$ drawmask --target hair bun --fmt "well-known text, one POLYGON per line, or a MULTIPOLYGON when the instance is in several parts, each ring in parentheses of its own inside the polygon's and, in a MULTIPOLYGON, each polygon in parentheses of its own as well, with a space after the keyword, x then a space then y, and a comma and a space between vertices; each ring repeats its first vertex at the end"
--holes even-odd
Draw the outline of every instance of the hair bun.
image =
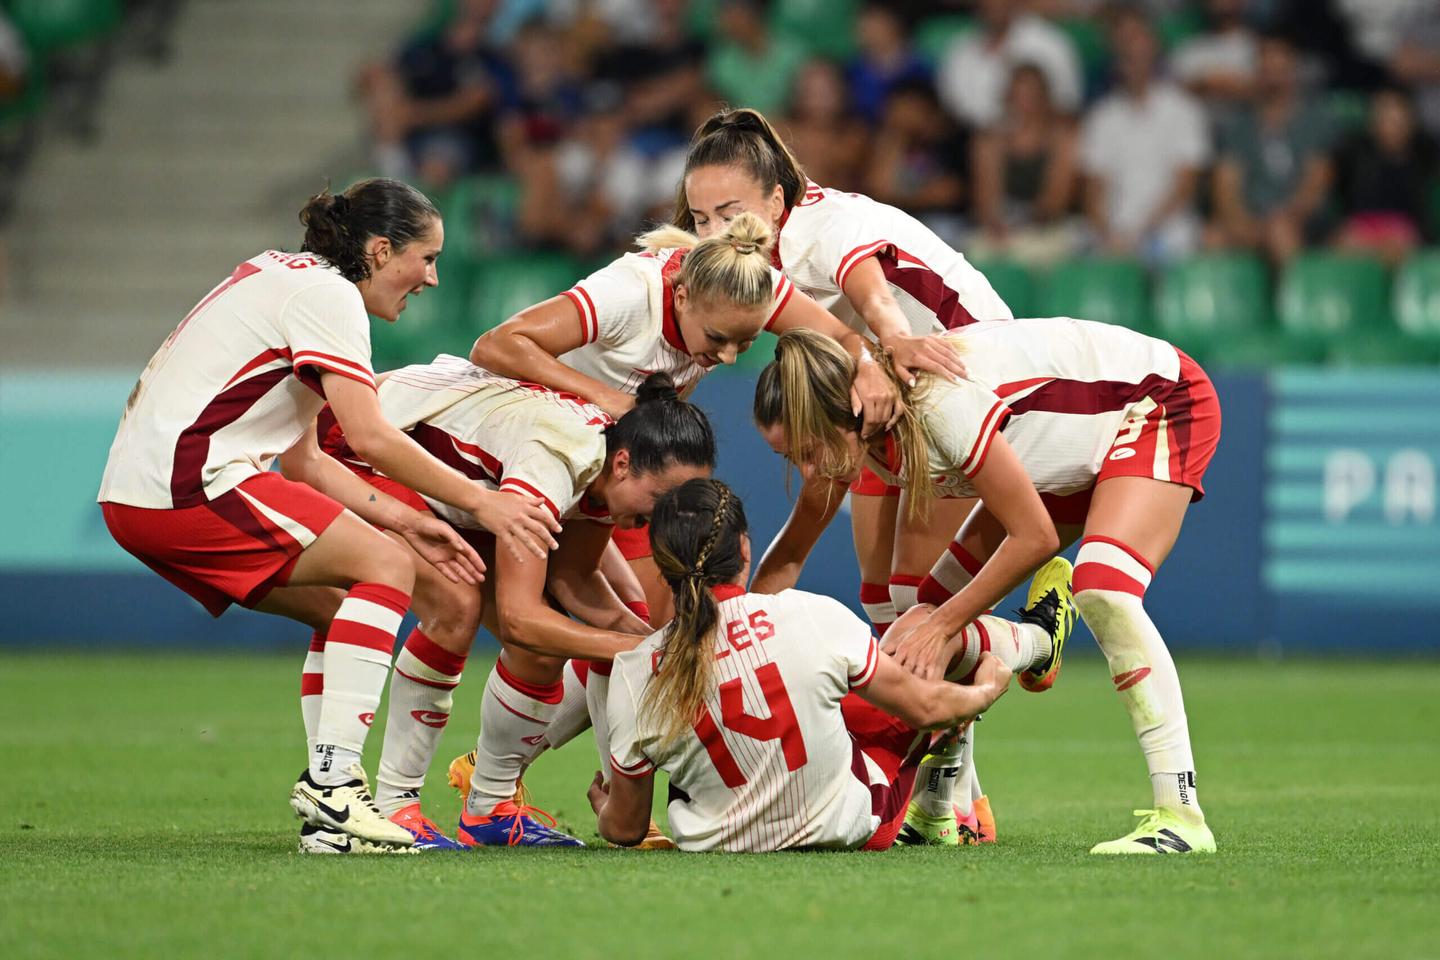
POLYGON ((348 198, 342 194, 335 194, 331 196, 330 212, 337 218, 342 218, 348 213, 350 205, 348 198))
POLYGON ((648 375, 639 387, 636 393, 636 401, 638 405, 656 401, 674 401, 679 399, 679 394, 670 375, 663 372, 656 372, 648 375))

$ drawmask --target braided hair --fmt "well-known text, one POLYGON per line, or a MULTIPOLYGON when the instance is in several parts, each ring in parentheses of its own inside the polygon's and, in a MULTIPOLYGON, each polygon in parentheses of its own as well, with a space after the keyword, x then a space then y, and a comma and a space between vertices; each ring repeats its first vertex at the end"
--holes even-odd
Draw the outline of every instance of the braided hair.
POLYGON ((661 719, 661 746, 667 746, 691 728, 713 686, 715 669, 714 632, 718 622, 718 606, 710 587, 735 580, 744 567, 742 543, 748 527, 741 499, 720 480, 692 479, 659 498, 649 524, 654 561, 674 596, 675 617, 665 630, 655 673, 642 698, 645 711, 661 719))

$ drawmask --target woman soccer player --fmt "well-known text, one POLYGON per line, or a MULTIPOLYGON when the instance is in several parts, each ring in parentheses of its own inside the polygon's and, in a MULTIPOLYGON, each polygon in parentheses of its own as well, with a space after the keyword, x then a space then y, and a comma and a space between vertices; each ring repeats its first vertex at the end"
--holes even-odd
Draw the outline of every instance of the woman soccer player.
MULTIPOLYGON (((703 375, 719 364, 733 364, 763 330, 812 329, 835 339, 857 360, 869 357, 862 339, 805 296, 792 297, 793 287, 771 264, 771 230, 757 217, 741 217, 705 242, 671 226, 640 236, 641 253, 625 255, 558 296, 525 310, 476 340, 470 359, 487 370, 574 393, 619 417, 635 403, 635 388, 652 370, 670 373, 680 391, 689 392, 703 375)), ((617 542, 638 573, 655 623, 668 622, 670 598, 649 557, 649 542, 643 531, 617 532, 617 542)), ((895 417, 896 390, 873 363, 861 363, 855 385, 854 404, 869 425, 884 426, 895 417)))
MULTIPOLYGON (((549 726, 565 704, 564 667, 569 658, 609 662, 617 652, 632 648, 649 627, 623 605, 597 567, 614 525, 627 528, 645 524, 658 496, 687 479, 710 474, 716 447, 707 418, 696 406, 680 400, 667 373, 651 374, 638 388, 635 407, 617 420, 573 395, 499 377, 455 357, 443 357, 431 364, 408 367, 386 375, 380 395, 386 416, 428 450, 475 481, 538 498, 563 525, 557 550, 548 561, 519 562, 501 553, 487 582, 493 587, 497 633, 503 648, 482 699, 482 726, 458 839, 465 845, 579 845, 577 841, 540 823, 513 799, 522 770, 551 742, 549 726)), ((418 810, 418 796, 481 614, 478 590, 449 585, 433 574, 422 578, 416 606, 422 625, 397 658, 385 748, 379 775, 381 808, 424 836, 426 845, 446 846, 437 829, 418 810), (444 628, 431 634, 431 616, 444 628)), ((462 512, 428 498, 414 503, 459 526, 474 526, 462 512)), ((415 496, 356 465, 372 484, 410 501, 415 496)), ((584 698, 570 705, 584 715, 584 698)), ((340 440, 337 453, 348 460, 340 440)))
MULTIPOLYGON (((1083 533, 1074 580, 1075 604, 1099 642, 1148 762, 1155 804, 1132 834, 1094 847, 1096 854, 1214 851, 1195 790, 1193 761, 1179 680, 1172 658, 1143 605, 1144 592, 1173 546, 1190 502, 1203 496, 1202 478, 1219 440, 1221 408, 1210 380, 1192 360, 1169 344, 1119 327, 1069 318, 976 323, 946 335, 966 360, 969 380, 903 386, 906 410, 892 431, 864 441, 845 405, 855 363, 825 340, 798 330, 780 338, 776 361, 760 373, 754 419, 773 450, 836 485, 850 481, 864 461, 883 478, 904 488, 907 507, 918 513, 940 491, 982 500, 920 587, 919 600, 939 605, 931 617, 896 643, 896 660, 927 677, 936 674, 942 650, 956 631, 993 605, 1042 559, 1083 533)), ((755 579, 784 583, 792 579, 834 509, 794 516, 755 579)), ((1052 673, 1021 684, 1041 690, 1054 679, 1052 673)))
POLYGON ((789 589, 773 596, 746 592, 751 553, 740 499, 718 480, 694 480, 669 493, 658 503, 650 525, 655 558, 674 594, 676 617, 666 628, 615 659, 608 709, 614 774, 607 786, 598 773, 589 793, 602 836, 618 844, 633 845, 646 834, 657 768, 669 774, 669 822, 680 849, 758 852, 797 848, 886 849, 895 840, 927 738, 916 731, 962 725, 992 705, 1006 689, 1011 668, 1045 670, 1068 619, 1057 616, 1069 564, 1054 564, 1059 579, 1017 624, 981 618, 1017 641, 996 646, 1010 651, 1010 662, 971 643, 966 663, 957 643, 951 674, 969 674, 970 685, 922 679, 881 652, 869 626, 832 599, 789 589))
POLYGON ((306 230, 301 254, 267 251, 243 263, 193 309, 152 357, 130 398, 109 455, 98 498, 108 527, 119 544, 218 616, 232 603, 302 619, 316 588, 347 591, 329 627, 324 686, 308 767, 292 789, 291 806, 313 827, 325 826, 364 844, 407 847, 413 838, 375 809, 359 758, 383 688, 395 635, 410 601, 414 575, 407 553, 372 527, 387 528, 451 579, 474 584, 482 574, 480 558, 451 528, 366 485, 318 452, 313 423, 327 400, 357 450, 395 480, 454 506, 500 536, 503 556, 544 558, 556 523, 539 501, 496 494, 441 463, 387 422, 379 409, 370 358, 368 313, 394 323, 411 295, 438 283, 435 265, 444 237, 435 207, 415 189, 394 180, 366 180, 339 194, 313 197, 300 214, 306 230), (290 478, 268 471, 278 455, 290 478))

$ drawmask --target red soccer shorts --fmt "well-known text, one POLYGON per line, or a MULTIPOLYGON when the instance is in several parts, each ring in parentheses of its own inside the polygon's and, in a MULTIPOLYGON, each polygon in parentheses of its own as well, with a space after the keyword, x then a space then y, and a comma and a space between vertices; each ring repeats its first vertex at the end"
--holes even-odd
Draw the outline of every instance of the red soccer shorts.
POLYGON ((841 700, 842 715, 853 742, 852 772, 871 792, 872 814, 879 817, 880 825, 862 850, 886 850, 892 846, 903 824, 919 764, 930 739, 851 692, 841 700), (870 762, 880 769, 878 776, 870 766, 870 762))
POLYGON ((252 607, 274 588, 287 584, 298 556, 345 510, 341 504, 307 485, 285 479, 279 473, 267 472, 250 478, 205 504, 180 509, 150 509, 110 502, 102 503, 103 518, 117 543, 160 575, 201 603, 216 618, 233 602, 252 607))
POLYGON ((1190 358, 1177 349, 1180 363, 1178 380, 1132 406, 1100 468, 1096 484, 1113 477, 1130 476, 1146 477, 1180 484, 1193 488, 1192 501, 1203 498, 1203 476, 1217 448, 1221 429, 1221 412, 1218 397, 1208 375, 1190 358))

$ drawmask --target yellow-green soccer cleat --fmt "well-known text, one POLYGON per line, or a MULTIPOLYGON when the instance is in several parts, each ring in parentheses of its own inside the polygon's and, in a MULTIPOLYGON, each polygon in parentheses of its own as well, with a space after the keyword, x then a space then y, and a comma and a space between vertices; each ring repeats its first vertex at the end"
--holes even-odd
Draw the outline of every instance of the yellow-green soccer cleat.
POLYGON ((907 809, 905 821, 896 841, 909 845, 956 846, 961 844, 960 833, 953 808, 948 816, 932 816, 921 810, 917 803, 911 801, 907 809))
POLYGON ((1030 692, 1044 692, 1052 687, 1061 667, 1064 645, 1074 627, 1077 615, 1071 588, 1073 568, 1070 562, 1062 557, 1055 557, 1042 566, 1034 575, 1027 596, 1027 608, 1018 612, 1020 621, 1041 627, 1051 636, 1052 656, 1039 667, 1021 671, 1018 675, 1019 686, 1030 692))
POLYGON ((1142 818, 1136 829, 1123 837, 1096 845, 1090 850, 1090 854, 1109 855, 1152 855, 1186 853, 1215 853, 1216 846, 1212 831, 1203 823, 1191 823, 1169 810, 1134 810, 1135 815, 1142 818))

